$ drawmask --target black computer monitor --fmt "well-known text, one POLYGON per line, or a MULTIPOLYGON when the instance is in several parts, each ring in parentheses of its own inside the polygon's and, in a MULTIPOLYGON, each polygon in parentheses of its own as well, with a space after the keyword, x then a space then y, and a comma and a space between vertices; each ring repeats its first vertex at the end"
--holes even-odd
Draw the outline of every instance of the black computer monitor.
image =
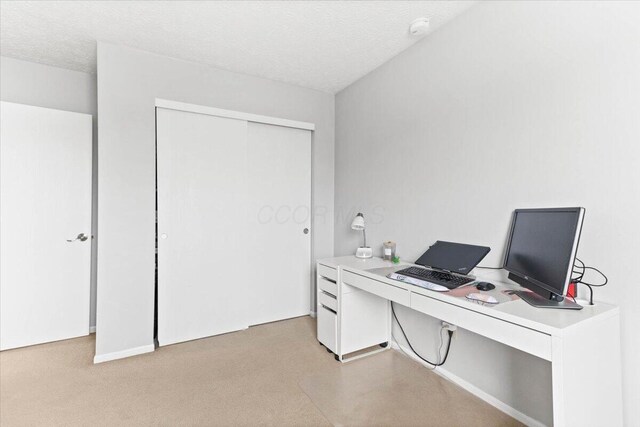
POLYGON ((519 284, 533 291, 537 296, 527 292, 519 293, 520 297, 530 304, 538 307, 557 308, 582 308, 564 299, 571 278, 584 216, 584 208, 518 209, 514 211, 510 234, 503 267, 509 272, 509 278, 519 284))

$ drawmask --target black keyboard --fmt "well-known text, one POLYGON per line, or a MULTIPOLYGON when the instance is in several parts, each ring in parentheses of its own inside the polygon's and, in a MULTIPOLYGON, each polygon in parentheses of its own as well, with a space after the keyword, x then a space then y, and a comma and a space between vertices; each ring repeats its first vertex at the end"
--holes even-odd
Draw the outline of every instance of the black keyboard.
POLYGON ((396 272, 396 273, 444 286, 450 289, 453 289, 473 281, 473 278, 442 272, 427 269, 418 267, 410 267, 405 269, 396 272))

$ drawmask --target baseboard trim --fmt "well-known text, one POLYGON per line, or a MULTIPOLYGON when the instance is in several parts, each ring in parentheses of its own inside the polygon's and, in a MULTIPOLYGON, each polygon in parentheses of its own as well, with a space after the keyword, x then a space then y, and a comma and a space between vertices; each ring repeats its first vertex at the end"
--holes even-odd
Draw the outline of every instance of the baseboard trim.
POLYGON ((96 326, 90 326, 89 329, 89 333, 91 334, 96 333, 96 326))
POLYGON ((153 343, 148 345, 142 346, 125 350, 99 355, 94 355, 94 364, 96 364, 119 359, 152 352, 156 349, 153 343))
POLYGON ((315 318, 316 318, 317 314, 317 312, 315 311, 310 311, 309 314, 310 317, 315 318))
MULTIPOLYGON (((433 372, 457 385, 503 412, 530 427, 548 427, 544 424, 521 412, 479 388, 442 367, 434 369, 429 369, 433 372)), ((391 348, 408 356, 422 365, 429 368, 433 368, 415 355, 412 350, 393 341, 390 342, 391 348)))

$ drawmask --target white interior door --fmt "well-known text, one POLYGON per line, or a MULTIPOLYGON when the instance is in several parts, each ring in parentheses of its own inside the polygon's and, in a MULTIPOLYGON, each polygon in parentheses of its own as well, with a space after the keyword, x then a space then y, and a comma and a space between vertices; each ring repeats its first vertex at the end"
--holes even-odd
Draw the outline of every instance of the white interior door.
POLYGON ((248 281, 251 325, 310 314, 310 310, 311 192, 311 132, 307 130, 249 122, 248 127, 248 180, 249 195, 248 204, 249 246, 250 252, 246 272, 248 281))
POLYGON ((0 350, 8 349, 85 335, 89 334, 91 223, 92 142, 92 119, 89 115, 2 102, 0 108, 0 350), (81 232, 88 238, 74 240, 81 232))
POLYGON ((157 173, 158 207, 158 341, 161 346, 248 328, 247 308, 243 275, 247 274, 246 239, 246 183, 247 121, 201 114, 157 108, 157 173))

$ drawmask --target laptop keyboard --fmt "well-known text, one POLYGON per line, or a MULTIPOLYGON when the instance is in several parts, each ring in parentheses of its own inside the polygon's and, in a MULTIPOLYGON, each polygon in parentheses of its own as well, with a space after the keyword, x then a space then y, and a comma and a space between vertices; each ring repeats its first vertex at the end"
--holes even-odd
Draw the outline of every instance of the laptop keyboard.
POLYGON ((473 278, 461 276, 443 272, 435 271, 418 267, 411 267, 395 272, 399 274, 412 277, 441 285, 451 289, 455 288, 473 281, 473 278))

